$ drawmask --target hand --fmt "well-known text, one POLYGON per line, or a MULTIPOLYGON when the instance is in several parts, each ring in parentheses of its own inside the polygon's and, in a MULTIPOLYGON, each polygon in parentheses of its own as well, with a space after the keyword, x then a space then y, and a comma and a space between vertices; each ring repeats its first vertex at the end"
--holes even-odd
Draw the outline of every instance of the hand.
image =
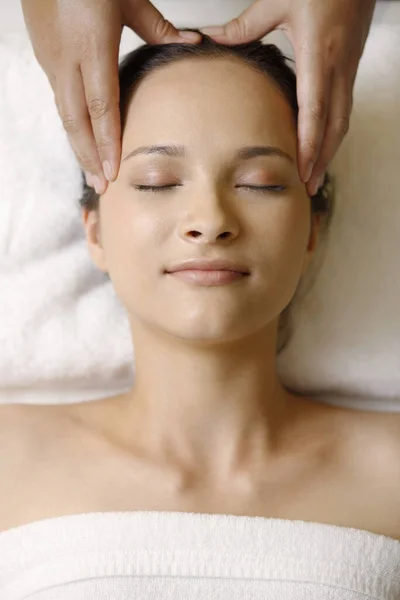
POLYGON ((198 42, 202 37, 195 33, 183 32, 183 38, 178 30, 162 16, 149 0, 55 0, 21 0, 24 18, 37 60, 45 72, 53 89, 57 108, 72 147, 82 168, 85 172, 89 185, 95 186, 98 193, 104 193, 109 181, 114 181, 118 173, 121 157, 121 143, 118 66, 119 47, 124 24, 130 27, 147 43, 198 42))
POLYGON ((300 175, 310 194, 315 193, 326 170, 348 130, 352 107, 354 82, 371 23, 376 0, 257 0, 238 17, 221 27, 200 29, 216 41, 227 44, 239 44, 258 40, 277 27, 285 31, 294 49, 296 61, 299 113, 298 131, 299 145, 298 150, 300 175))

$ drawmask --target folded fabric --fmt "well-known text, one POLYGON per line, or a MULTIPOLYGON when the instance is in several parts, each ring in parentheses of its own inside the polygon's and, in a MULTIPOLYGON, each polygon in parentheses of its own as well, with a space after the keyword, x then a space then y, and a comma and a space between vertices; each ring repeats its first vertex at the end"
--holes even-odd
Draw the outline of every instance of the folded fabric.
POLYGON ((308 521, 207 513, 152 511, 123 511, 74 514, 37 521, 0 533, 0 595, 2 600, 122 600, 153 598, 228 600, 373 600, 397 600, 400 596, 400 541, 389 537, 364 530, 308 521))

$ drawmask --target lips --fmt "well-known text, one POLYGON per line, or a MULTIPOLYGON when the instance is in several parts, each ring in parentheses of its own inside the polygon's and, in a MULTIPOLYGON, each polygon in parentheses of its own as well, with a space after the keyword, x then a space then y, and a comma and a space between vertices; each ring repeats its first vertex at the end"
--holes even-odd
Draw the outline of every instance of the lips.
POLYGON ((199 285, 210 286, 223 285, 237 281, 242 280, 247 277, 250 273, 247 267, 240 263, 228 260, 217 259, 213 260, 195 259, 192 259, 173 265, 166 270, 165 273, 187 282, 199 285))
POLYGON ((250 274, 248 268, 244 265, 235 261, 220 259, 207 260, 205 259, 190 259, 170 266, 165 272, 172 273, 189 270, 208 271, 231 271, 246 275, 250 274))

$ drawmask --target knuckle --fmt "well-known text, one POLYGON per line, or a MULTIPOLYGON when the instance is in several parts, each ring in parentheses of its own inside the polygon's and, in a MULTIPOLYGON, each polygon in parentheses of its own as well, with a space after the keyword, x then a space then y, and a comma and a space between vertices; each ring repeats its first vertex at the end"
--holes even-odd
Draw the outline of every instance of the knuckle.
POLYGON ((84 170, 94 174, 99 171, 99 167, 98 160, 93 156, 78 154, 78 159, 84 170))
MULTIPOLYGON (((75 134, 79 131, 79 127, 77 119, 71 114, 67 113, 68 114, 60 114, 60 115, 62 122, 64 128, 68 134, 75 134)), ((58 102, 57 105, 58 107, 58 102)))
POLYGON ((342 136, 346 135, 349 129, 349 126, 350 120, 348 116, 341 116, 343 117, 338 117, 335 121, 333 127, 334 131, 338 136, 342 136))
POLYGON ((325 47, 325 59, 330 62, 334 61, 337 57, 343 47, 344 40, 342 41, 339 35, 330 37, 326 40, 325 47))
MULTIPOLYGON (((346 50, 348 47, 348 43, 343 32, 338 29, 333 29, 325 36, 324 40, 321 40, 321 48, 318 56, 326 68, 334 68, 339 62, 344 62, 346 54, 346 50)), ((315 54, 312 47, 310 49, 310 53, 315 54)))
POLYGON ((162 17, 156 23, 154 32, 157 39, 163 39, 167 37, 170 33, 172 28, 172 24, 166 19, 162 17))
POLYGON ((240 43, 240 41, 247 38, 248 28, 246 21, 242 18, 235 18, 229 22, 226 27, 226 31, 228 38, 232 38, 236 40, 240 43))
POLYGON ((300 53, 307 57, 312 57, 319 62, 324 61, 326 57, 324 49, 318 44, 317 46, 313 44, 311 40, 305 39, 301 44, 300 42, 299 49, 300 53))
POLYGON ((110 148, 113 144, 112 145, 112 140, 108 138, 101 137, 97 139, 96 140, 96 145, 99 151, 102 151, 110 148))
POLYGON ((103 118, 107 113, 109 109, 109 105, 107 101, 97 97, 88 99, 87 105, 90 117, 95 120, 103 118))
POLYGON ((326 103, 322 98, 318 98, 313 101, 309 106, 309 111, 313 118, 313 119, 317 120, 321 120, 325 118, 326 114, 326 103))
POLYGON ((57 66, 55 67, 59 67, 62 63, 63 65, 63 47, 61 43, 56 43, 58 44, 53 44, 51 45, 51 49, 49 49, 48 53, 51 57, 51 64, 57 66))

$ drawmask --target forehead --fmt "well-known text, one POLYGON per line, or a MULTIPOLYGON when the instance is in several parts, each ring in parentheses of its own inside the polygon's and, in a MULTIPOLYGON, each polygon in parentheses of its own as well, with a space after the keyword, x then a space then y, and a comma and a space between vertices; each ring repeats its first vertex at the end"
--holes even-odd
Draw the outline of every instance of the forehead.
POLYGON ((200 142, 209 144, 219 142, 235 144, 265 142, 286 145, 286 150, 291 150, 296 142, 296 130, 292 110, 278 86, 265 75, 238 59, 227 57, 215 58, 186 58, 156 69, 141 82, 134 94, 128 112, 123 143, 130 146, 151 141, 179 142, 189 146, 200 142))

